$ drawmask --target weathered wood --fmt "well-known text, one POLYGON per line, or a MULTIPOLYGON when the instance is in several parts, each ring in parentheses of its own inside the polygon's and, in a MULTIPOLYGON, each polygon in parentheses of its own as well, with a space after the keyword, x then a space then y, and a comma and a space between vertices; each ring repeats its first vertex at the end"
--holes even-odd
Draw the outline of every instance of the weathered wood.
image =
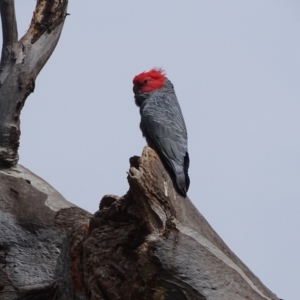
POLYGON ((0 170, 0 300, 15 300, 66 299, 83 299, 83 285, 78 278, 82 278, 79 271, 81 267, 78 261, 80 257, 79 245, 86 232, 90 214, 70 203, 47 183, 20 165, 13 168, 0 170))
POLYGON ((166 299, 257 300, 279 300, 232 252, 197 210, 188 198, 184 199, 177 194, 170 178, 156 153, 150 148, 146 146, 141 157, 134 157, 130 159, 131 166, 128 175, 130 189, 124 197, 109 195, 102 198, 99 210, 93 216, 67 201, 47 183, 20 165, 13 168, 0 170, 0 298, 5 300, 60 299, 113 300, 166 299))
POLYGON ((13 0, 1 0, 0 5, 3 34, 3 45, 0 66, 0 166, 5 167, 10 167, 15 165, 18 161, 18 152, 20 133, 20 114, 28 95, 34 91, 36 77, 39 73, 53 52, 59 39, 66 15, 68 0, 63 0, 59 1, 53 0, 38 0, 34 14, 29 28, 26 34, 18 41, 17 30, 13 0))
POLYGON ((9 61, 15 59, 15 51, 14 47, 17 46, 18 40, 17 24, 16 20, 14 4, 14 0, 0 0, 0 9, 2 24, 2 31, 3 41, 1 58, 0 65, 0 71, 7 64, 9 64, 9 61))
POLYGON ((258 300, 279 300, 240 260, 227 246, 193 205, 188 198, 184 199, 175 192, 171 179, 161 163, 159 158, 151 148, 146 147, 141 158, 135 157, 131 159, 131 166, 128 177, 130 188, 129 192, 122 198, 110 195, 104 197, 101 202, 100 209, 91 219, 88 235, 83 244, 83 261, 84 275, 87 285, 88 299, 180 299, 243 300, 247 299, 258 300))

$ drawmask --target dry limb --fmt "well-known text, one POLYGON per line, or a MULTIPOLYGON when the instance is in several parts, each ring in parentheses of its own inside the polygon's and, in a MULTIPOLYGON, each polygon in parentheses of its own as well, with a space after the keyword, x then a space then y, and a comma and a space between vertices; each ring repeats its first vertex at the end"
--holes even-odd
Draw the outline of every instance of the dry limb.
POLYGON ((0 9, 2 22, 3 44, 0 68, 0 167, 10 167, 16 165, 18 161, 18 151, 20 135, 20 114, 28 95, 34 91, 36 77, 39 73, 51 55, 56 46, 59 39, 66 15, 68 0, 57 1, 53 0, 38 0, 33 15, 30 26, 26 34, 18 41, 17 25, 15 13, 14 0, 0 0, 0 9))

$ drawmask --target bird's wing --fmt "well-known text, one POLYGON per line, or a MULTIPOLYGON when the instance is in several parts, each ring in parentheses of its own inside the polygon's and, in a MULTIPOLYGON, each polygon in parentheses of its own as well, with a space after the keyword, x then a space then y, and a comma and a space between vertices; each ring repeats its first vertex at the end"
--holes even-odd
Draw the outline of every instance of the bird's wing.
POLYGON ((173 169, 176 174, 179 174, 183 172, 184 158, 187 152, 187 133, 183 117, 181 112, 180 107, 175 95, 166 96, 164 95, 153 95, 153 97, 147 100, 146 104, 141 111, 141 127, 144 134, 153 143, 155 147, 165 159, 166 163, 173 169))

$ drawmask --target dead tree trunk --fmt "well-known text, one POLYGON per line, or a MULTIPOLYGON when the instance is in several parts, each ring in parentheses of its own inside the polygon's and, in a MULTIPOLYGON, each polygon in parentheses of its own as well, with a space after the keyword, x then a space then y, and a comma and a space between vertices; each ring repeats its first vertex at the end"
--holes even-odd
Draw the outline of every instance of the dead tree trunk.
POLYGON ((100 210, 93 216, 68 202, 63 197, 44 181, 20 165, 0 170, 0 299, 8 300, 17 299, 108 299, 112 300, 123 299, 166 299, 259 300, 279 300, 276 296, 262 284, 258 278, 244 265, 226 245, 197 210, 188 198, 184 199, 175 192, 172 182, 155 152, 147 146, 141 157, 133 157, 130 161, 131 165, 128 175, 130 189, 124 197, 104 196, 100 204, 100 210))
POLYGON ((33 300, 80 299, 81 292, 75 293, 76 279, 72 280, 72 269, 77 275, 79 269, 77 261, 80 257, 78 247, 89 220, 90 214, 66 201, 59 193, 43 180, 20 165, 0 170, 0 300, 33 300))
POLYGON ((239 300, 245 299, 260 300, 279 300, 234 254, 214 231, 188 198, 184 199, 177 194, 169 176, 155 152, 147 146, 141 157, 131 157, 128 178, 130 189, 124 197, 104 196, 100 204, 100 210, 93 216, 67 201, 47 183, 17 163, 20 131, 20 113, 26 99, 33 90, 36 77, 54 49, 59 38, 66 14, 67 0, 38 0, 29 30, 22 39, 18 40, 13 0, 0 0, 3 35, 3 45, 0 69, 0 300, 65 300, 76 299, 97 300, 184 299, 239 300))
POLYGON ((29 28, 26 34, 18 41, 17 25, 14 6, 14 0, 0 0, 0 8, 2 23, 3 43, 0 67, 0 166, 5 167, 15 166, 18 161, 18 152, 20 133, 20 114, 28 95, 34 91, 36 77, 39 73, 53 52, 59 39, 66 15, 68 0, 38 0, 34 14, 29 28))
POLYGON ((146 146, 141 157, 135 157, 131 159, 131 166, 128 176, 130 189, 126 195, 121 198, 116 196, 105 196, 100 203, 100 210, 90 220, 90 226, 83 243, 82 260, 85 281, 89 283, 86 288, 89 295, 94 295, 90 299, 190 299, 237 300, 247 299, 258 300, 274 300, 278 298, 269 290, 260 281, 232 252, 197 210, 188 198, 184 199, 176 193, 171 180, 155 151, 146 146))

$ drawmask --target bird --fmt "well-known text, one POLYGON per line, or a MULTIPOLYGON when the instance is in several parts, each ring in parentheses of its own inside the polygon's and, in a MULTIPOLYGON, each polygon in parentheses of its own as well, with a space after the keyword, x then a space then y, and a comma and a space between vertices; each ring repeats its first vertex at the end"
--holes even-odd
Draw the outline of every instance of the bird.
POLYGON ((175 93, 174 87, 170 80, 167 78, 164 70, 159 68, 154 68, 149 71, 140 73, 133 78, 133 88, 135 103, 140 109, 140 117, 141 115, 140 128, 147 142, 148 146, 154 149, 158 154, 172 178, 175 188, 181 196, 186 197, 190 182, 188 172, 190 160, 189 159, 187 130, 181 109, 175 93))

